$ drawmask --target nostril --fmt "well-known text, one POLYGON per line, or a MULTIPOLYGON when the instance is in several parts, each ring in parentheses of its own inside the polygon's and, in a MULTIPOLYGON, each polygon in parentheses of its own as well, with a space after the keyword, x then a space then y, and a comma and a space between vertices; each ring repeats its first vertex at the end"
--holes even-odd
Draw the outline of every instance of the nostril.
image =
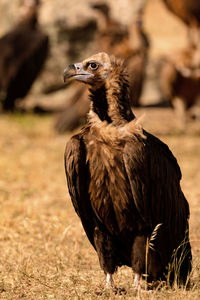
POLYGON ((75 66, 72 64, 70 64, 68 68, 70 69, 74 69, 75 71, 75 66))

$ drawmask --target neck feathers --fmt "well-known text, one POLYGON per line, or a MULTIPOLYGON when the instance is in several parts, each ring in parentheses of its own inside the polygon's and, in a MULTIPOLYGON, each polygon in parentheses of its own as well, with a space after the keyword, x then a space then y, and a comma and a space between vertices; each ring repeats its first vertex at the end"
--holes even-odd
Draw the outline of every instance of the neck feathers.
POLYGON ((96 90, 94 90, 90 89, 90 97, 92 101, 91 104, 91 108, 99 117, 102 121, 106 121, 109 123, 113 122, 108 114, 108 103, 107 99, 106 90, 104 86, 100 88, 96 90))
POLYGON ((98 114, 99 118, 103 121, 106 120, 107 122, 117 126, 128 122, 134 119, 135 117, 131 110, 129 98, 129 85, 126 72, 125 73, 125 68, 121 61, 114 61, 113 63, 111 72, 105 83, 105 85, 100 88, 96 90, 90 89, 90 95, 92 102, 91 108, 94 112, 98 114))

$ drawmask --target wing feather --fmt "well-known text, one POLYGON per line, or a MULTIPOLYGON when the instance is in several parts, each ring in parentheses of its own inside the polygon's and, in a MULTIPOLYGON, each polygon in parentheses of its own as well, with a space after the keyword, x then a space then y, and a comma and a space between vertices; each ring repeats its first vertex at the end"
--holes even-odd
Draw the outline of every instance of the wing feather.
POLYGON ((86 160, 86 154, 85 145, 83 139, 81 135, 76 135, 71 138, 68 142, 66 146, 65 155, 65 167, 68 186, 69 193, 71 197, 72 202, 76 212, 80 218, 84 229, 86 233, 89 240, 94 247, 94 231, 95 225, 93 217, 93 212, 91 207, 90 200, 88 192, 88 187, 90 176, 88 166, 86 160))
POLYGON ((152 135, 148 133, 144 133, 147 137, 145 141, 138 137, 138 140, 133 140, 126 143, 123 156, 125 166, 130 184, 135 205, 144 221, 154 229, 157 224, 164 223, 167 228, 174 231, 175 234, 183 233, 187 225, 187 221, 189 216, 189 207, 180 186, 181 172, 175 157, 173 155, 169 149, 168 146, 152 135))

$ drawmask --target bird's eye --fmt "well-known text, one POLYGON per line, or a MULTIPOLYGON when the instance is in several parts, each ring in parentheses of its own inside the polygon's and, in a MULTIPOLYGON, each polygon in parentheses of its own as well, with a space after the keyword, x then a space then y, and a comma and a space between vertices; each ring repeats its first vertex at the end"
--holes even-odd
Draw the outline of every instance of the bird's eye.
POLYGON ((98 67, 97 63, 93 62, 89 64, 89 65, 92 70, 96 70, 98 67))

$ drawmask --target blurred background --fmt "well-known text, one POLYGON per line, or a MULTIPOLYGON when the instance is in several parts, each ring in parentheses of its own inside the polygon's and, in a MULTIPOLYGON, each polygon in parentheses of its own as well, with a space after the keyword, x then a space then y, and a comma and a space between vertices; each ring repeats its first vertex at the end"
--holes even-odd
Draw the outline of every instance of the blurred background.
POLYGON ((0 53, 0 103, 2 112, 19 112, 48 113, 52 114, 55 121, 54 126, 58 133, 73 130, 84 123, 89 107, 86 88, 76 84, 70 85, 63 85, 62 75, 64 68, 70 63, 77 62, 97 52, 104 51, 126 60, 129 72, 131 95, 131 103, 133 107, 158 108, 165 106, 165 110, 151 110, 153 114, 164 112, 163 122, 170 117, 173 108, 175 112, 172 124, 175 127, 166 129, 176 129, 180 132, 187 130, 186 122, 199 119, 200 68, 199 37, 200 5, 196 4, 188 6, 189 0, 178 0, 177 5, 170 0, 109 0, 101 1, 93 0, 67 1, 27 0, 6 1, 2 0, 0 4, 0 53))
MULTIPOLYGON (((199 102, 200 86, 200 48, 199 37, 200 1, 194 0, 67 0, 0 0, 0 254, 0 299, 96 299, 96 289, 102 290, 105 282, 104 274, 100 270, 96 253, 89 243, 72 205, 67 190, 63 158, 66 141, 84 124, 89 106, 86 87, 78 84, 63 84, 62 73, 68 64, 80 61, 99 51, 105 51, 126 60, 130 81, 131 105, 137 117, 144 115, 143 122, 144 128, 157 136, 168 145, 177 159, 182 171, 181 186, 190 205, 190 234, 193 256, 193 270, 191 276, 191 290, 161 289, 142 295, 142 299, 199 299, 200 291, 200 188, 200 106, 199 102)), ((119 269, 114 278, 117 286, 123 286, 127 290, 126 299, 133 299, 132 282, 132 273, 130 268, 123 267, 119 269)), ((118 299, 124 296, 103 294, 99 299, 118 299)))

